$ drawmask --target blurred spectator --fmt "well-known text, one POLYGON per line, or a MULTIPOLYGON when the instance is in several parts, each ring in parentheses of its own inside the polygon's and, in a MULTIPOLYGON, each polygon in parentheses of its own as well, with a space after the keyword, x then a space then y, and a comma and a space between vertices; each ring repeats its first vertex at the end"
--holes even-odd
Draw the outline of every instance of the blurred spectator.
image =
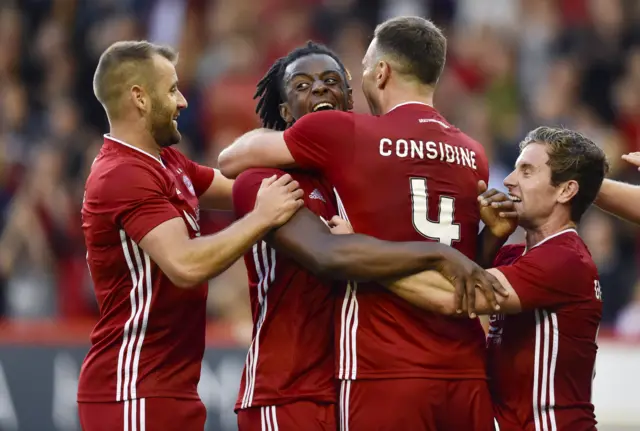
MULTIPOLYGON (((367 112, 368 107, 360 89, 361 60, 375 25, 390 16, 413 13, 432 17, 449 37, 449 60, 434 102, 448 119, 483 143, 491 161, 491 186, 500 187, 518 155, 518 144, 525 132, 540 124, 561 125, 578 129, 597 141, 612 159, 612 176, 639 183, 640 174, 618 162, 621 153, 640 150, 640 5, 638 1, 610 0, 401 0, 131 0, 68 1, 62 0, 5 0, 0 7, 0 191, 0 312, 3 316, 68 318, 92 316, 97 312, 86 267, 79 213, 85 179, 107 128, 105 115, 92 94, 92 76, 99 55, 112 41, 141 37, 173 45, 180 50, 179 78, 190 106, 179 119, 184 139, 180 149, 208 165, 215 165, 217 154, 239 134, 258 125, 253 97, 255 85, 275 59, 311 37, 334 47, 350 71, 356 111, 367 112)), ((627 334, 640 332, 638 313, 638 277, 634 267, 640 260, 637 230, 595 209, 585 217, 581 230, 601 271, 606 323, 627 334)), ((246 339, 249 314, 243 266, 241 261, 212 283, 209 300, 211 319, 233 323, 240 338, 246 339)), ((231 221, 233 215, 213 211, 203 227, 213 232, 231 221)))

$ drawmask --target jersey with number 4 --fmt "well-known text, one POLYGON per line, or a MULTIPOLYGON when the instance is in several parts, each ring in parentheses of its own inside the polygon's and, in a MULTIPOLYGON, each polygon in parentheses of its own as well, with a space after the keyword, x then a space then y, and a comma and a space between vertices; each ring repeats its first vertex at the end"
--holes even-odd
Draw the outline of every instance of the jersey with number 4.
MULTIPOLYGON (((477 184, 479 180, 488 181, 488 164, 483 147, 450 124, 432 107, 418 103, 408 103, 396 107, 382 117, 333 111, 308 114, 283 134, 289 150, 300 167, 321 172, 335 187, 340 215, 349 220, 356 232, 391 241, 438 241, 456 248, 470 258, 474 259, 480 218, 477 203, 477 184)), ((372 378, 406 378, 419 377, 452 379, 485 378, 485 337, 479 321, 441 316, 418 309, 374 283, 348 283, 337 306, 336 340, 337 376, 341 379, 372 378)))

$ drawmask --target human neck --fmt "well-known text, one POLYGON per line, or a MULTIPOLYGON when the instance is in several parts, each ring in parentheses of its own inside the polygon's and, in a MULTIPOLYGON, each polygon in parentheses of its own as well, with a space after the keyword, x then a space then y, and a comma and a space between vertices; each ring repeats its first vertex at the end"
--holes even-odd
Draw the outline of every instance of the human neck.
POLYGON ((141 150, 155 157, 159 158, 161 149, 152 136, 146 129, 133 125, 120 122, 111 122, 109 135, 114 138, 124 142, 141 150))
POLYGON ((576 229, 576 225, 573 221, 566 219, 557 219, 550 218, 540 226, 533 228, 525 228, 526 236, 526 249, 529 250, 536 245, 547 238, 568 229, 576 229))
POLYGON ((387 113, 397 106, 405 103, 414 102, 422 103, 429 106, 433 107, 433 88, 422 85, 417 85, 405 84, 389 89, 387 97, 384 100, 382 104, 382 112, 387 113))

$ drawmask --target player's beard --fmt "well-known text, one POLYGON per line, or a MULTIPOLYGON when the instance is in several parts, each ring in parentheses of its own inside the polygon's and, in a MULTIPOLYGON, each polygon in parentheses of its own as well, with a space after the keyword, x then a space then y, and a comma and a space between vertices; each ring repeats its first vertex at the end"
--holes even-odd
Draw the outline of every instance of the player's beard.
POLYGON ((170 112, 171 110, 166 108, 161 102, 156 99, 152 100, 152 106, 149 123, 150 131, 156 142, 162 148, 168 147, 179 143, 181 139, 181 135, 173 122, 174 116, 174 112, 170 112))

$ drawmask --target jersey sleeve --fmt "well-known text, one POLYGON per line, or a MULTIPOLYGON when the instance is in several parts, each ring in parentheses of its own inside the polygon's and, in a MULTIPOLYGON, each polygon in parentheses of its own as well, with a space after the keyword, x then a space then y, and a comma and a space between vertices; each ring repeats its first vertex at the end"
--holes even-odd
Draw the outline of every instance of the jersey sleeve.
POLYGON ((573 286, 578 286, 585 282, 584 278, 590 275, 590 270, 583 265, 578 254, 568 248, 560 247, 541 247, 531 250, 511 265, 504 265, 495 267, 503 273, 519 297, 523 311, 538 308, 548 308, 582 300, 584 296, 573 286))
POLYGON ((323 111, 305 115, 284 132, 284 140, 297 165, 302 168, 318 171, 326 174, 326 170, 338 170, 352 152, 355 137, 354 124, 354 114, 340 111, 323 111))
POLYGON ((259 168, 261 169, 248 169, 238 176, 234 182, 232 190, 232 197, 234 209, 237 217, 242 217, 253 210, 258 192, 264 179, 269 178, 274 175, 281 176, 286 172, 276 169, 259 168))
POLYGON ((147 233, 164 222, 180 216, 177 210, 171 203, 160 176, 152 170, 142 165, 122 164, 104 175, 103 186, 100 194, 102 202, 112 215, 114 224, 122 227, 128 236, 138 243, 142 240, 147 233))
POLYGON ((215 175, 215 171, 213 168, 201 165, 191 160, 178 151, 174 150, 176 155, 180 159, 185 171, 193 185, 196 196, 199 197, 204 193, 205 193, 212 183, 215 175))
POLYGON ((504 246, 500 248, 493 262, 492 266, 496 267, 501 266, 505 266, 510 264, 523 254, 525 248, 523 244, 510 244, 504 246))

